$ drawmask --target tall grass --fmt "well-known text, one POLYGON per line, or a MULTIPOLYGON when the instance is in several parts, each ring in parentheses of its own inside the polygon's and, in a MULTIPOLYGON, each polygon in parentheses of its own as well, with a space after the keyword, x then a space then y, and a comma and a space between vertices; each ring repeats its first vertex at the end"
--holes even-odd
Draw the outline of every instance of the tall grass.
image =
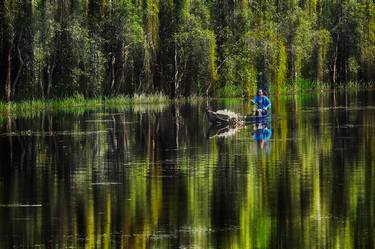
MULTIPOLYGON (((315 82, 303 79, 299 79, 294 83, 287 83, 281 86, 280 92, 281 94, 290 93, 294 93, 311 90, 311 91, 318 90, 328 90, 332 88, 332 87, 331 83, 323 82, 315 82)), ((374 83, 372 82, 365 83, 361 82, 350 81, 345 83, 336 84, 333 88, 340 90, 352 90, 369 89, 374 87, 374 83)))
POLYGON ((161 103, 165 103, 171 100, 168 97, 162 93, 158 93, 150 95, 140 94, 135 94, 132 99, 134 104, 148 104, 161 103))
POLYGON ((131 96, 119 96, 108 98, 101 97, 93 99, 87 99, 81 95, 77 95, 72 97, 58 99, 46 100, 30 100, 15 102, 0 102, 0 114, 23 115, 27 115, 44 111, 74 111, 77 109, 93 109, 101 107, 116 108, 126 106, 147 104, 166 103, 171 101, 168 97, 162 93, 155 93, 157 94, 148 95, 142 94, 131 96))
POLYGON ((289 93, 294 92, 292 93, 299 92, 309 90, 326 90, 330 89, 330 84, 328 83, 320 82, 316 82, 303 79, 298 79, 296 82, 292 83, 287 83, 283 84, 280 88, 280 93, 282 94, 289 93))
MULTIPOLYGON (((132 96, 122 95, 108 98, 106 97, 100 97, 93 99, 88 99, 81 95, 76 95, 72 97, 48 100, 30 100, 15 102, 0 102, 0 115, 13 115, 26 117, 30 117, 42 112, 47 111, 79 112, 83 112, 88 109, 94 109, 102 107, 107 108, 121 109, 122 110, 139 105, 146 105, 165 104, 174 102, 177 103, 196 103, 206 101, 207 97, 197 96, 192 96, 174 100, 160 92, 158 93, 148 95, 144 94, 136 94, 132 96)), ((328 83, 314 82, 304 79, 300 79, 292 84, 282 84, 279 94, 283 94, 292 92, 295 93, 307 90, 328 90, 332 86, 328 83)), ((366 89, 374 87, 374 83, 348 82, 348 83, 335 86, 338 89, 343 89, 358 90, 364 88, 366 89)), ((229 97, 241 97, 240 89, 233 87, 226 87, 219 92, 219 97, 223 97, 227 99, 229 97)), ((141 107, 141 109, 150 109, 141 107)))
POLYGON ((351 81, 345 84, 341 84, 336 87, 339 89, 347 89, 352 90, 369 89, 374 88, 374 82, 363 82, 351 81))
POLYGON ((71 97, 47 100, 30 100, 15 102, 0 102, 0 116, 9 115, 27 117, 32 117, 44 111, 56 111, 76 113, 81 113, 88 109, 107 108, 111 109, 124 110, 130 108, 137 110, 148 110, 155 109, 154 106, 158 110, 164 109, 162 107, 169 103, 197 103, 206 100, 206 97, 192 96, 185 98, 175 99, 171 99, 166 95, 160 92, 158 93, 148 95, 144 94, 137 94, 130 96, 123 95, 112 97, 101 97, 93 99, 88 99, 81 95, 76 95, 71 97))

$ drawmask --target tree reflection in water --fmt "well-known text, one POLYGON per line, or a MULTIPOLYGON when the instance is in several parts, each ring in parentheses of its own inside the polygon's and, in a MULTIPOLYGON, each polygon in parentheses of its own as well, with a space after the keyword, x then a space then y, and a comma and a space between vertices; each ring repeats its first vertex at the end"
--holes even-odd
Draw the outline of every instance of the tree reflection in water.
MULTIPOLYGON (((373 171, 375 150, 373 132, 375 124, 373 92, 359 92, 351 95, 344 93, 327 94, 280 97, 273 99, 273 112, 278 118, 273 120, 269 126, 247 126, 226 137, 210 137, 203 104, 168 106, 160 109, 140 108, 125 111, 81 110, 74 113, 43 113, 34 117, 6 117, 1 119, 0 153, 0 248, 47 247, 52 248, 290 248, 368 248, 373 246, 375 175, 373 171), (256 147, 264 149, 268 153, 258 153, 256 147), (258 137, 266 141, 262 144, 255 142, 258 137)), ((241 113, 242 104, 215 103, 241 113)))

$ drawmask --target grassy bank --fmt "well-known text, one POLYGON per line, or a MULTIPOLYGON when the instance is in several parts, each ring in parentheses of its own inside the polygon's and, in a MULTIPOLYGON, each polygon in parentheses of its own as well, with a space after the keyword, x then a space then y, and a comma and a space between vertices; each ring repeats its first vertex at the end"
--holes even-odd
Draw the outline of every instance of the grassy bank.
MULTIPOLYGON (((297 94, 308 91, 314 92, 315 91, 327 91, 332 89, 332 84, 327 82, 320 82, 312 81, 304 79, 299 79, 295 82, 287 82, 283 83, 277 88, 271 84, 271 90, 272 95, 281 95, 293 93, 293 94, 297 94)), ((221 88, 216 91, 216 95, 220 98, 241 98, 246 95, 242 87, 233 86, 229 84, 221 88)), ((349 82, 336 84, 334 87, 337 90, 344 90, 355 91, 363 89, 372 89, 375 87, 375 83, 371 82, 359 82, 351 81, 349 82)), ((254 95, 258 89, 255 85, 250 88, 253 89, 250 95, 254 95)))
POLYGON ((94 99, 87 99, 80 95, 75 96, 61 99, 41 100, 30 100, 15 102, 0 102, 0 114, 10 114, 29 113, 33 113, 42 111, 63 110, 68 110, 80 108, 87 109, 91 109, 95 108, 102 107, 114 108, 124 106, 129 106, 139 104, 157 104, 167 103, 171 101, 167 96, 161 93, 149 95, 140 94, 142 95, 126 96, 120 96, 109 98, 102 97, 94 99))
MULTIPOLYGON (((194 96, 177 100, 171 99, 166 95, 162 93, 149 94, 151 95, 140 94, 136 94, 132 96, 101 97, 93 99, 87 99, 81 95, 77 95, 73 97, 59 99, 43 100, 30 100, 14 102, 0 102, 0 115, 13 115, 32 116, 44 111, 81 112, 88 109, 105 108, 120 109, 124 109, 136 106, 137 105, 144 105, 152 106, 177 102, 189 102, 193 103, 199 101, 205 100, 205 97, 194 96)), ((279 89, 278 94, 298 93, 308 91, 316 91, 329 90, 332 86, 328 83, 313 82, 301 79, 293 84, 283 84, 279 89)), ((373 83, 349 82, 345 84, 337 85, 335 89, 344 90, 350 90, 369 89, 374 87, 373 83)), ((224 89, 221 93, 219 97, 224 98, 235 98, 242 97, 241 95, 240 89, 234 89, 233 87, 229 89, 224 89), (221 96, 224 93, 229 94, 225 96, 221 96)), ((272 93, 276 94, 276 89, 271 89, 272 93)))
POLYGON ((132 107, 151 109, 145 107, 156 107, 170 103, 177 102, 191 102, 191 103, 204 100, 204 97, 194 96, 187 98, 177 99, 179 100, 171 99, 166 95, 162 93, 149 94, 151 95, 137 94, 131 96, 101 97, 93 99, 87 99, 80 95, 77 96, 59 99, 43 100, 30 100, 14 102, 0 102, 0 115, 18 115, 26 117, 29 116, 33 116, 39 113, 46 111, 80 112, 89 109, 106 108, 123 110, 132 107))
MULTIPOLYGON (((331 83, 321 82, 313 82, 308 80, 302 79, 297 80, 294 84, 289 83, 283 84, 280 88, 279 92, 280 94, 293 93, 297 93, 305 91, 323 91, 330 90, 332 87, 331 83)), ((370 82, 365 83, 361 82, 355 82, 351 81, 351 82, 337 84, 333 87, 338 90, 354 90, 352 91, 363 89, 369 89, 374 88, 374 83, 370 82)))

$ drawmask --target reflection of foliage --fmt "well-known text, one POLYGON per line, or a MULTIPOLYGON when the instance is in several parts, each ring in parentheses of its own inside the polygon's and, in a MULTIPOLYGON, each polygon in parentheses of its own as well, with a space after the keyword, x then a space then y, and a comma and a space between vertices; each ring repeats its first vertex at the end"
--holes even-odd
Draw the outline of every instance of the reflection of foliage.
MULTIPOLYGON (((371 247, 373 216, 373 146, 372 125, 375 121, 371 111, 356 110, 358 95, 311 95, 278 97, 273 100, 273 110, 280 116, 274 123, 270 154, 254 150, 254 143, 247 128, 226 139, 207 140, 203 129, 205 116, 191 105, 169 106, 161 112, 135 112, 131 109, 117 113, 89 111, 76 115, 69 113, 43 113, 32 119, 4 119, 3 130, 13 135, 0 140, 3 150, 1 157, 0 186, 8 186, 0 189, 0 203, 26 203, 43 204, 40 209, 0 209, 2 220, 0 234, 8 234, 9 228, 27 248, 37 244, 59 243, 62 247, 89 248, 112 248, 120 244, 122 248, 169 248, 177 246, 208 248, 271 248, 275 247, 302 248, 325 248, 338 244, 346 248, 371 247), (18 217, 31 217, 30 226, 21 226, 18 217), (348 103, 353 108, 326 108, 336 101, 338 106, 348 103), (54 242, 45 241, 46 236, 54 242), (40 136, 33 135, 38 130, 40 136)), ((5 238, 0 241, 0 247, 8 248, 14 242, 5 238)), ((372 95, 359 92, 362 101, 372 95)))

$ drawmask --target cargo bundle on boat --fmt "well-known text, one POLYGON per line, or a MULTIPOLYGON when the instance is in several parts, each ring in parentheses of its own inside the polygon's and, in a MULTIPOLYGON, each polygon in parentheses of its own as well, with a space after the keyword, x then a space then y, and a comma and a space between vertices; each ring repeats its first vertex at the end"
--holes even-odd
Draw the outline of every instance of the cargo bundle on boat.
POLYGON ((207 117, 210 123, 214 125, 235 125, 251 123, 266 122, 270 119, 270 114, 259 116, 250 115, 242 116, 231 111, 224 109, 226 110, 220 110, 216 111, 206 110, 207 117))

